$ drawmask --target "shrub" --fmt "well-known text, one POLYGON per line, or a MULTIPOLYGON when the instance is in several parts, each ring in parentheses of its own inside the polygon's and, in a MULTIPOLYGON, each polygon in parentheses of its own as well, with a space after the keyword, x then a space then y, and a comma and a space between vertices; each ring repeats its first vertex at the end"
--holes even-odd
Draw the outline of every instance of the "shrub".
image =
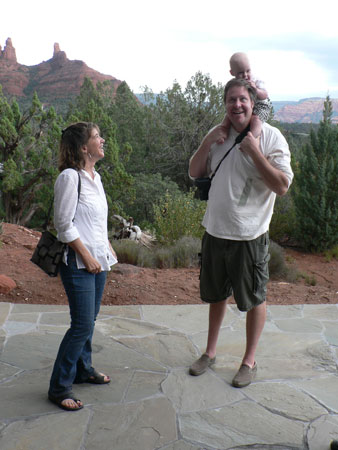
POLYGON ((325 257, 328 262, 332 261, 333 257, 334 258, 338 259, 338 244, 331 249, 324 252, 325 257))
POLYGON ((127 239, 117 240, 113 241, 113 246, 117 254, 120 263, 126 263, 136 265, 143 267, 158 268, 173 268, 194 267, 198 267, 198 254, 201 247, 201 243, 200 239, 189 237, 183 237, 173 244, 171 245, 161 246, 157 245, 149 249, 136 242, 127 239))
POLYGON ((125 239, 120 240, 113 240, 113 247, 118 257, 119 262, 129 264, 137 265, 139 252, 141 247, 138 243, 131 240, 125 239))
POLYGON ((179 193, 173 196, 167 192, 154 207, 155 227, 158 241, 163 244, 171 244, 184 236, 190 236, 200 239, 204 233, 204 229, 201 224, 207 203, 194 198, 195 189, 190 189, 189 193, 179 193))
POLYGON ((201 249, 201 243, 200 239, 194 238, 190 236, 185 236, 180 239, 170 248, 173 262, 173 267, 177 268, 192 267, 197 267, 199 262, 198 255, 201 249))
MULTIPOLYGON (((175 268, 198 267, 199 263, 198 253, 201 251, 201 239, 185 236, 170 245, 162 245, 156 244, 150 249, 134 241, 126 239, 118 240, 113 240, 113 246, 117 254, 119 262, 136 265, 141 267, 166 269, 167 268, 175 268)), ((270 252, 269 270, 271 278, 280 279, 285 279, 290 282, 294 282, 300 277, 305 278, 305 275, 301 274, 292 266, 286 264, 284 255, 284 251, 281 246, 270 240, 269 252, 270 252)), ((312 284, 315 282, 306 277, 307 284, 312 284)))
POLYGON ((301 271, 302 272, 297 272, 297 279, 301 279, 300 278, 304 279, 305 283, 306 284, 310 286, 315 286, 317 283, 317 281, 314 275, 309 275, 305 272, 301 271))
POLYGON ((297 272, 294 268, 287 265, 285 259, 284 252, 283 248, 273 241, 271 239, 269 249, 270 256, 269 267, 270 278, 285 279, 290 282, 295 282, 297 278, 297 272))

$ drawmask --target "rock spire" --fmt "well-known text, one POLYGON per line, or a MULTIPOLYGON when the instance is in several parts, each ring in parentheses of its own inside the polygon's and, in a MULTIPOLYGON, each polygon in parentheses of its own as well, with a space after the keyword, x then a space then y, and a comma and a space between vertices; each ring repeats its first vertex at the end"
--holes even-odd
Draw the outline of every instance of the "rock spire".
POLYGON ((16 54, 15 48, 13 47, 11 38, 7 38, 5 46, 3 51, 0 46, 0 57, 1 58, 9 62, 16 63, 17 63, 16 54))

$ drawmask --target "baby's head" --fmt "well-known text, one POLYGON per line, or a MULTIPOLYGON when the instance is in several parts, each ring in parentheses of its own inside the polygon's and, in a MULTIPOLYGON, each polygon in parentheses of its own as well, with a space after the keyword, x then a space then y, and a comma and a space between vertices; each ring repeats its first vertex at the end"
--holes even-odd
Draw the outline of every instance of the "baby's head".
POLYGON ((230 74, 236 78, 242 78, 240 79, 250 80, 251 78, 251 71, 249 59, 245 53, 238 52, 233 54, 230 59, 230 74))

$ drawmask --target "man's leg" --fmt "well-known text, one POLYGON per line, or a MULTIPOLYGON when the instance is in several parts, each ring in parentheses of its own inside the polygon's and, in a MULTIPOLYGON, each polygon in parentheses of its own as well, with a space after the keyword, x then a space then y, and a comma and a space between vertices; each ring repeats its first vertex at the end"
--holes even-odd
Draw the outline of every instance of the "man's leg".
POLYGON ((190 375, 198 376, 204 373, 208 367, 212 365, 215 361, 217 340, 218 340, 219 333, 223 320, 226 310, 226 300, 220 302, 211 304, 209 306, 209 321, 208 336, 206 352, 196 361, 190 366, 189 371, 190 375))
POLYGON ((209 320, 207 344, 205 353, 196 361, 190 366, 189 373, 196 376, 205 372, 207 368, 215 362, 216 348, 219 333, 226 310, 226 299, 232 295, 232 289, 224 255, 227 250, 229 241, 224 239, 216 238, 205 232, 202 241, 202 251, 200 281, 200 291, 201 299, 209 304, 209 320), (218 301, 220 298, 225 300, 218 301))
POLYGON ((253 367, 255 360, 255 354, 257 347, 259 339, 263 330, 266 318, 266 302, 261 303, 261 304, 247 312, 246 323, 246 350, 243 359, 242 364, 246 364, 250 367, 253 367))
POLYGON ((260 336, 264 327, 266 316, 266 302, 264 301, 263 303, 253 308, 247 312, 246 325, 246 350, 242 361, 242 365, 232 381, 232 385, 235 387, 241 388, 250 384, 253 380, 257 371, 257 365, 255 362, 255 354, 260 336))
POLYGON ((226 309, 226 300, 216 303, 210 304, 209 309, 209 320, 208 339, 207 344, 206 353, 211 359, 215 357, 216 353, 216 347, 218 339, 220 329, 225 315, 226 309))

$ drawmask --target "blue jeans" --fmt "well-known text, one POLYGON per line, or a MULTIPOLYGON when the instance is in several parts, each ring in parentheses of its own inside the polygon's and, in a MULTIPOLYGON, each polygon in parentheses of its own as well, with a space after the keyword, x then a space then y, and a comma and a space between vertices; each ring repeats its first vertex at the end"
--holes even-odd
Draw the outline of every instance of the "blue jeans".
POLYGON ((54 366, 50 382, 49 393, 55 396, 61 395, 71 392, 73 383, 84 381, 93 374, 92 362, 91 358, 92 350, 92 339, 96 317, 99 311, 107 274, 106 270, 98 274, 92 274, 84 269, 78 269, 76 263, 75 252, 69 248, 68 259, 68 266, 61 262, 60 271, 61 278, 67 295, 70 308, 71 324, 61 343, 54 366))

